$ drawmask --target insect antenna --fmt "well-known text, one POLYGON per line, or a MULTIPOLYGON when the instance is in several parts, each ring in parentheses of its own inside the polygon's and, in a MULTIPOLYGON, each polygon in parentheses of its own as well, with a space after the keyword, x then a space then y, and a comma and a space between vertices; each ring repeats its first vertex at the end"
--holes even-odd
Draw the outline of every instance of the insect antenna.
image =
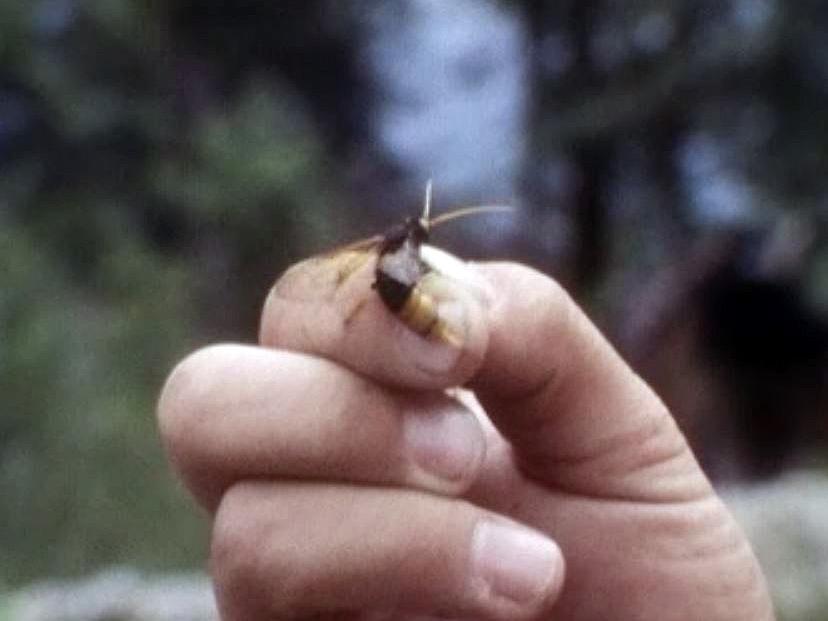
POLYGON ((457 209, 440 215, 428 221, 429 228, 440 225, 452 220, 473 215, 484 213, 496 213, 511 212, 516 211, 514 207, 507 205, 494 205, 485 205, 471 206, 457 209))
POLYGON ((425 231, 429 231, 433 227, 458 218, 484 213, 510 212, 514 211, 514 207, 507 205, 482 205, 459 208, 443 214, 431 219, 430 214, 432 199, 432 180, 428 179, 426 186, 423 212, 419 220, 419 224, 425 231))
POLYGON ((432 198, 432 180, 428 179, 426 186, 425 197, 423 211, 420 221, 420 225, 426 230, 430 229, 431 222, 429 218, 432 198))

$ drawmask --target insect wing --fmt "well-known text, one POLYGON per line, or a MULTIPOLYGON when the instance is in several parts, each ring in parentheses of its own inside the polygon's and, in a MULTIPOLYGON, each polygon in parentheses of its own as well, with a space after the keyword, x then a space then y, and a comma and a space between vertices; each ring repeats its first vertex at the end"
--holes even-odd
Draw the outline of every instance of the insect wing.
POLYGON ((360 240, 331 250, 317 257, 319 261, 327 262, 326 268, 330 269, 334 276, 335 283, 338 288, 343 284, 368 261, 377 256, 384 238, 380 235, 360 240))
POLYGON ((375 235, 371 237, 362 239, 330 249, 318 256, 331 258, 339 254, 351 252, 362 252, 369 253, 373 251, 378 252, 380 246, 384 238, 384 235, 375 235))
POLYGON ((447 222, 457 219, 489 213, 510 213, 515 211, 513 206, 502 204, 487 204, 485 205, 478 205, 456 208, 428 220, 429 228, 440 226, 447 222))

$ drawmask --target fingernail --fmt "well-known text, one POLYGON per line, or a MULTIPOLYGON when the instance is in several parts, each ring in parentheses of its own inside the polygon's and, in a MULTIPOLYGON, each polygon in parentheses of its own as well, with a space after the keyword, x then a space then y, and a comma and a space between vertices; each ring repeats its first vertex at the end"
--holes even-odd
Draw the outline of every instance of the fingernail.
POLYGON ((559 581, 563 566, 560 549, 553 541, 531 530, 512 524, 483 520, 476 526, 473 537, 471 555, 471 585, 484 604, 497 605, 505 603, 527 609, 542 602, 559 581))
POLYGON ((427 478, 436 478, 442 483, 446 481, 453 483, 471 480, 472 476, 482 459, 485 448, 484 437, 475 416, 464 408, 446 406, 442 411, 424 413, 419 411, 406 414, 404 421, 405 440, 412 461, 427 478))
POLYGON ((418 294, 424 296, 435 309, 437 320, 429 335, 424 336, 408 329, 399 335, 400 344, 416 367, 431 374, 445 373, 453 368, 468 344, 470 337, 484 320, 485 309, 492 297, 490 287, 480 275, 460 260, 438 249, 424 246, 422 252, 432 269, 417 283, 418 294))

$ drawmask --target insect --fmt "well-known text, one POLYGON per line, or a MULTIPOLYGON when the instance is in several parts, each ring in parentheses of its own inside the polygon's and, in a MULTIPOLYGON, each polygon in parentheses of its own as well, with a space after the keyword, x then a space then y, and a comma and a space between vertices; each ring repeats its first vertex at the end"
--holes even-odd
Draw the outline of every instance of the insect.
MULTIPOLYGON (((354 252, 373 250, 377 253, 374 282, 372 286, 385 306, 413 331, 426 338, 431 338, 457 346, 461 345, 458 335, 453 334, 440 317, 437 300, 424 286, 424 277, 433 272, 440 272, 439 268, 429 263, 421 252, 423 245, 428 242, 431 231, 434 227, 454 219, 480 213, 510 210, 507 206, 496 205, 476 206, 457 209, 430 219, 432 185, 430 180, 427 185, 423 211, 421 217, 411 217, 390 229, 386 233, 352 245, 343 250, 354 252)), ((344 278, 356 267, 351 267, 342 272, 344 278)))

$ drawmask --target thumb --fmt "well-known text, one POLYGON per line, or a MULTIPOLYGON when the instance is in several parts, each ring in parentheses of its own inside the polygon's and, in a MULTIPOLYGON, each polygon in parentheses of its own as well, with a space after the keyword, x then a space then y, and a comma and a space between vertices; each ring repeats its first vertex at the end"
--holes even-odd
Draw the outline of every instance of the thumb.
POLYGON ((503 263, 474 266, 496 291, 488 317, 489 340, 484 359, 469 387, 473 389, 495 426, 510 442, 516 462, 523 472, 538 481, 579 495, 649 501, 672 501, 693 498, 709 493, 711 489, 670 413, 645 382, 634 373, 561 287, 544 275, 523 266, 503 263))

